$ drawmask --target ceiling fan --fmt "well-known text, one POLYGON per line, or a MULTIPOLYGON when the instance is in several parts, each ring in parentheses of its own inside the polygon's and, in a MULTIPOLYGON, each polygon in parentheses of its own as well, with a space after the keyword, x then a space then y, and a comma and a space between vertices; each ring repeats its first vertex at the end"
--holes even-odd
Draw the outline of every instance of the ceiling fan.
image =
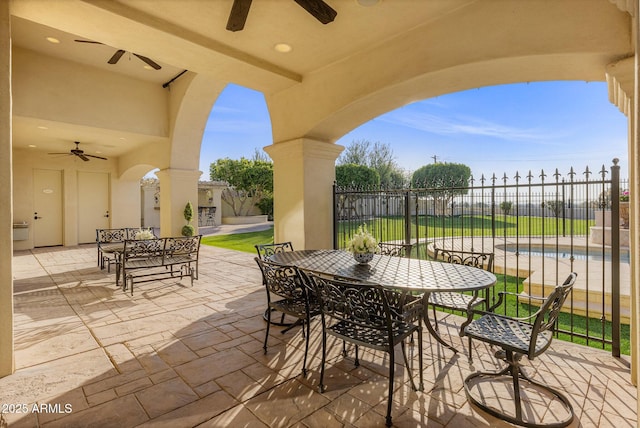
POLYGON ((47 153, 50 155, 73 155, 78 157, 84 161, 90 161, 89 157, 98 159, 107 160, 107 158, 93 155, 85 154, 83 150, 79 149, 79 145, 80 143, 76 141, 75 143, 76 147, 68 152, 58 153, 47 153))
MULTIPOLYGON (((337 14, 337 12, 322 0, 293 0, 297 3, 324 25, 333 21, 337 14)), ((252 0, 234 0, 227 24, 226 29, 233 32, 243 30, 248 15, 252 0)))
MULTIPOLYGON (((141 60, 154 69, 157 70, 161 69, 161 66, 152 60, 146 57, 132 52, 132 54, 141 60)), ((126 51, 122 49, 118 49, 107 62, 110 64, 116 64, 124 54, 126 51)), ((91 40, 87 40, 75 39, 74 41, 79 43, 100 44, 102 45, 103 43, 91 40)))

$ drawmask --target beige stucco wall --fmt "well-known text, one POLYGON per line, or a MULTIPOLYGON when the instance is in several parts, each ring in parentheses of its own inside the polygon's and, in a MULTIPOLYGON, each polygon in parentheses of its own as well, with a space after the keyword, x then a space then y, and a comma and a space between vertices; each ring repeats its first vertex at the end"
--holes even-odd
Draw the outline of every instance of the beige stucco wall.
MULTIPOLYGON (((125 180, 117 178, 117 162, 112 160, 95 160, 84 162, 72 156, 66 156, 61 159, 57 157, 53 163, 51 156, 41 152, 17 149, 13 150, 13 188, 14 222, 20 222, 25 221, 31 225, 33 221, 34 207, 34 198, 33 179, 34 169, 46 169, 61 170, 63 174, 63 246, 78 245, 78 217, 82 214, 78 212, 77 175, 78 171, 99 172, 108 173, 110 178, 109 206, 110 216, 109 222, 111 227, 138 227, 140 223, 140 185, 138 180, 125 180)), ((15 250, 33 249, 34 243, 31 227, 28 240, 14 241, 15 250)))
POLYGON ((102 129, 117 130, 159 137, 168 137, 169 129, 167 108, 168 98, 167 92, 159 85, 134 79, 88 66, 42 55, 17 47, 14 51, 14 62, 13 67, 14 115, 63 122, 102 129))
POLYGON ((13 313, 13 272, 12 268, 13 248, 12 242, 8 237, 12 236, 12 221, 13 217, 12 194, 12 154, 10 142, 12 138, 12 91, 10 23, 9 6, 8 2, 0 2, 0 146, 0 183, 4 183, 0 187, 0 237, 2 241, 0 248, 0 378, 14 372, 13 313))

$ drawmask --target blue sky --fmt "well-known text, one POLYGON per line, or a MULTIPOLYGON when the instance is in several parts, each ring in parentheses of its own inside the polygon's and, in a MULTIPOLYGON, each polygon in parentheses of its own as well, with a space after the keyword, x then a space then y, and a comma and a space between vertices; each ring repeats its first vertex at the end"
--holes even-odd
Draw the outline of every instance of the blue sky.
MULTIPOLYGON (((591 171, 599 171, 604 164, 608 170, 614 157, 620 158, 621 177, 628 176, 627 147, 627 118, 608 100, 607 85, 602 82, 543 82, 486 87, 446 95, 413 103, 382 115, 345 134, 336 144, 346 146, 356 139, 387 144, 391 147, 400 167, 411 172, 433 161, 435 155, 438 161, 468 164, 474 177, 506 174, 510 179, 518 172, 525 177, 530 170, 537 177, 542 169, 549 176, 557 169, 565 175, 571 166, 581 175, 587 165, 591 171)), ((271 126, 267 108, 262 93, 229 84, 215 103, 204 133, 200 164, 204 180, 208 179, 209 164, 220 158, 251 158, 256 150, 272 144, 271 126)))

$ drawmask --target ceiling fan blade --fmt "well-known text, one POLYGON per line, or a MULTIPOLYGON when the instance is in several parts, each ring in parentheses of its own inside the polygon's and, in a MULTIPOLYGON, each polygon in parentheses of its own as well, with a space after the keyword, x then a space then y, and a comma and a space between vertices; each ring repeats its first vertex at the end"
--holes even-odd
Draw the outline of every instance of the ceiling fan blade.
POLYGON ((73 41, 81 43, 99 44, 103 44, 103 43, 95 41, 90 40, 86 40, 76 39, 73 41))
MULTIPOLYGON (((93 155, 85 154, 82 156, 89 157, 90 157, 98 159, 107 160, 107 158, 93 155)), ((88 158, 87 160, 89 160, 88 158)))
POLYGON ((226 29, 233 32, 242 30, 243 29, 248 15, 252 0, 234 0, 227 24, 226 29))
POLYGON ((87 157, 83 154, 76 154, 76 156, 77 156, 84 161, 89 161, 89 158, 87 157))
POLYGON ((161 66, 152 60, 144 56, 134 53, 132 54, 137 57, 150 66, 156 70, 162 69, 161 68, 161 66))
POLYGON ((114 53, 114 54, 108 61, 109 64, 116 64, 120 59, 125 52, 124 50, 120 49, 114 53))
POLYGON ((327 24, 333 21, 337 14, 337 12, 322 0, 293 0, 297 3, 313 16, 319 21, 323 24, 327 24))

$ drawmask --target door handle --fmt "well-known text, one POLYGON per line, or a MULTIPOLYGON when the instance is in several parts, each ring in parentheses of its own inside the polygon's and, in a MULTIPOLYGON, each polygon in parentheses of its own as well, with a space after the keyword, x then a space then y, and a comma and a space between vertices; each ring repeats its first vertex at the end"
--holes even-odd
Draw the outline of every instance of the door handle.
POLYGON ((34 220, 37 220, 42 218, 43 217, 39 217, 37 214, 37 212, 35 212, 34 215, 34 220))
POLYGON ((106 211, 106 215, 105 213, 104 217, 109 218, 109 211, 106 211))

